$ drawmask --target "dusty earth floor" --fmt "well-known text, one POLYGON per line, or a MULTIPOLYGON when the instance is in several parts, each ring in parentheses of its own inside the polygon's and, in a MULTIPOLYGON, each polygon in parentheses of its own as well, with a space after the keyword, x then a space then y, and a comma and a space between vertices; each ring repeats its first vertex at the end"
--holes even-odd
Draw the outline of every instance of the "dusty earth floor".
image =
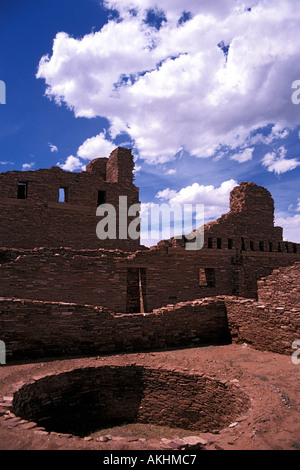
POLYGON ((248 345, 231 344, 223 346, 212 346, 142 353, 124 354, 62 360, 54 360, 0 366, 0 402, 12 393, 15 384, 35 377, 81 367, 94 366, 99 364, 112 365, 138 364, 147 366, 203 372, 207 375, 216 379, 233 381, 250 397, 251 405, 247 412, 236 419, 232 425, 218 432, 206 433, 165 429, 127 427, 105 430, 90 438, 80 438, 54 433, 44 433, 40 430, 10 416, 9 407, 4 407, 0 413, 0 450, 127 450, 172 449, 173 444, 169 442, 173 439, 196 435, 204 440, 203 448, 207 450, 300 450, 300 366, 293 363, 291 357, 268 352, 257 351, 248 345), (102 442, 98 436, 111 435, 107 442, 102 442), (141 437, 136 436, 140 431, 141 437))

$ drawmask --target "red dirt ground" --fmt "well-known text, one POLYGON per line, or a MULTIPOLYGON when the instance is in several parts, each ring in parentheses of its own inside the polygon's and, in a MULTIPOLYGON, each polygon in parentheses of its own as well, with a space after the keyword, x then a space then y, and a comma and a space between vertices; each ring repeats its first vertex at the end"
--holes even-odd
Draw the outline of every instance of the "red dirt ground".
MULTIPOLYGON (((291 356, 285 356, 269 352, 258 351, 247 345, 232 344, 223 346, 212 346, 164 351, 83 358, 0 366, 0 399, 12 393, 14 385, 18 382, 53 372, 60 372, 83 366, 86 367, 101 364, 125 365, 134 363, 147 366, 203 372, 207 375, 222 380, 232 380, 251 398, 251 405, 246 414, 238 418, 232 426, 215 433, 197 433, 197 435, 206 441, 204 448, 210 450, 295 450, 300 448, 300 365, 293 364, 291 356)), ((134 450, 153 449, 158 450, 172 448, 162 444, 160 438, 134 441, 114 438, 106 442, 64 436, 53 433, 44 434, 37 429, 25 429, 24 424, 15 424, 8 413, 0 415, 0 450, 108 450, 129 449, 134 450)), ((189 431, 190 436, 196 434, 189 431)))

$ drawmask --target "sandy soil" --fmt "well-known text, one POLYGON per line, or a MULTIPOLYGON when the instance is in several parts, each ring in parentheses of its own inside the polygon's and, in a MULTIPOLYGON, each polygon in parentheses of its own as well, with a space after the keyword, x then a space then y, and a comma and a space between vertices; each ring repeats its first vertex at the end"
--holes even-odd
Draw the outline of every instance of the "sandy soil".
MULTIPOLYGON (((290 356, 284 356, 269 352, 256 351, 248 345, 233 345, 214 346, 142 353, 59 360, 0 366, 0 401, 6 396, 11 395, 16 383, 51 372, 58 372, 80 367, 102 364, 122 365, 135 363, 152 367, 174 368, 199 371, 218 379, 233 380, 251 398, 251 405, 248 411, 236 420, 231 426, 216 433, 197 433, 205 442, 203 447, 207 450, 300 450, 300 365, 293 364, 290 356)), ((0 416, 0 450, 73 450, 88 449, 92 450, 145 449, 171 449, 172 445, 160 442, 161 437, 137 440, 138 439, 124 439, 125 428, 123 432, 119 429, 119 434, 106 442, 102 442, 91 439, 66 436, 53 433, 45 434, 36 428, 26 429, 26 424, 13 419, 3 407, 0 416)), ((169 432, 166 438, 171 439, 179 436, 174 429, 174 437, 169 432)), ((196 435, 190 431, 188 435, 196 435)))

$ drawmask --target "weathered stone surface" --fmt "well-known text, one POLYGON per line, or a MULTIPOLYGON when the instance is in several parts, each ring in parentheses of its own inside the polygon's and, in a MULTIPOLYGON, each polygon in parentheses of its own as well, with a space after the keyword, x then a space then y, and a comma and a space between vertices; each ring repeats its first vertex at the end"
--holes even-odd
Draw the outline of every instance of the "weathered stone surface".
MULTIPOLYGON (((96 217, 96 209, 99 204, 106 203, 111 204, 116 208, 118 221, 119 196, 127 196, 128 207, 139 202, 139 191, 133 182, 133 174, 134 164, 131 150, 117 147, 108 158, 99 158, 88 163, 86 170, 79 173, 64 171, 58 167, 33 171, 13 171, 0 174, 0 204, 1 214, 0 237, 0 245, 9 248, 16 248, 57 247, 64 246, 80 249, 105 247, 109 249, 121 248, 127 250, 139 249, 140 244, 139 239, 110 239, 100 240, 96 235, 96 226, 101 217, 96 217), (64 193, 64 200, 60 203, 59 196, 60 187, 64 193)), ((128 217, 128 224, 133 218, 128 217)))

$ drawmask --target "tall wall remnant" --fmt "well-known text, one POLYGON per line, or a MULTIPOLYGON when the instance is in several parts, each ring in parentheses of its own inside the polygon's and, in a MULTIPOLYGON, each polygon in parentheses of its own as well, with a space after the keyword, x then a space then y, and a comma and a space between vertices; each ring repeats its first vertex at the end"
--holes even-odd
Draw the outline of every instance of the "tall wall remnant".
POLYGON ((32 249, 36 247, 58 247, 62 246, 80 249, 95 249, 104 247, 110 249, 137 250, 140 245, 139 239, 135 240, 128 239, 118 240, 109 239, 101 240, 96 236, 96 226, 100 219, 96 215, 97 205, 105 203, 111 204, 116 208, 118 221, 119 196, 126 196, 128 207, 139 202, 139 191, 133 182, 133 174, 134 164, 131 150, 117 147, 108 158, 98 158, 87 164, 86 171, 75 173, 64 171, 58 167, 33 171, 13 171, 0 174, 0 206, 2 222, 0 228, 0 245, 9 248, 21 248, 32 249))

